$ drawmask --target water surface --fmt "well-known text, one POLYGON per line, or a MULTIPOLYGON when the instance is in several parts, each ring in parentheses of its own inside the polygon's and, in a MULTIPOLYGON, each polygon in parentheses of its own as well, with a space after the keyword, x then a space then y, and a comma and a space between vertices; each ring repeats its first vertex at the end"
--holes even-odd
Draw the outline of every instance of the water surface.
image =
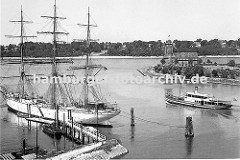
MULTIPOLYGON (((122 113, 110 120, 114 128, 101 128, 101 130, 109 139, 114 138, 119 140, 125 147, 129 149, 129 153, 121 158, 235 158, 239 157, 240 143, 240 106, 240 90, 240 86, 233 86, 214 84, 198 85, 200 93, 207 93, 220 99, 229 100, 237 99, 237 101, 232 101, 234 105, 230 110, 221 110, 217 111, 213 110, 199 109, 174 105, 165 105, 164 98, 165 89, 171 88, 176 95, 183 95, 187 91, 193 91, 196 85, 182 84, 164 85, 157 82, 146 84, 134 84, 111 80, 117 77, 121 77, 127 79, 141 76, 136 69, 155 65, 159 63, 160 59, 96 59, 95 63, 105 65, 109 69, 98 75, 105 78, 101 85, 101 90, 103 94, 109 101, 118 103, 122 113), (191 139, 187 139, 184 135, 185 117, 189 115, 193 117, 193 124, 195 136, 191 139), (134 107, 135 121, 135 127, 130 127, 130 109, 134 107)), ((1 110, 1 153, 13 151, 20 147, 22 138, 26 136, 28 145, 35 146, 35 122, 32 126, 32 131, 27 130, 26 121, 18 118, 15 114, 7 111, 6 105, 2 105, 1 110)), ((39 143, 40 147, 50 150, 60 150, 64 148, 71 148, 71 143, 63 139, 59 141, 54 140, 43 133, 40 126, 39 131, 39 143)), ((48 73, 52 68, 48 65, 39 65, 35 66, 28 66, 27 69, 31 74, 36 73, 48 73)), ((7 66, 1 66, 1 73, 8 75, 13 75, 18 74, 19 70, 17 65, 11 65, 7 66)), ((14 80, 2 80, 1 86, 6 84, 15 89, 18 79, 14 80)), ((37 84, 39 94, 44 94, 47 89, 47 85, 37 84)), ((81 87, 75 86, 72 91, 75 97, 81 96, 81 87)), ((69 64, 64 64, 59 67, 63 74, 69 68, 69 64)), ((74 65, 84 64, 83 60, 75 60, 74 65)), ((78 72, 79 76, 84 72, 78 72)))

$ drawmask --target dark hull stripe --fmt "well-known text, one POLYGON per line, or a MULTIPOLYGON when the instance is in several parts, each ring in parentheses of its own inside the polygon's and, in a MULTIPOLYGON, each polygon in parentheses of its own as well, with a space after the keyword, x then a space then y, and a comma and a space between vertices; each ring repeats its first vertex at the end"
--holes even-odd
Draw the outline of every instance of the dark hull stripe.
POLYGON ((178 104, 187 106, 199 108, 210 109, 227 109, 231 107, 232 105, 219 106, 217 105, 203 105, 197 104, 193 102, 186 102, 186 101, 173 98, 169 97, 165 97, 165 101, 168 103, 173 104, 178 104))

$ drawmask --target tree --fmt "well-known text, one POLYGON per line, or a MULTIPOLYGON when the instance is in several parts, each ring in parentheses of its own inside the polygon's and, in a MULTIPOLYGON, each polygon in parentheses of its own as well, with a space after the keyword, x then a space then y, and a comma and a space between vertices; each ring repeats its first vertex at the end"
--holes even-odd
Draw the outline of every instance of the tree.
POLYGON ((203 40, 200 38, 195 41, 196 42, 201 42, 203 40))
POLYGON ((5 51, 5 48, 2 44, 1 47, 1 52, 5 51))
POLYGON ((204 61, 200 58, 198 58, 198 64, 202 64, 203 62, 204 61))
POLYGON ((230 60, 227 64, 229 66, 234 67, 236 65, 234 60, 230 60))
POLYGON ((167 71, 169 71, 168 67, 163 67, 161 71, 163 73, 161 74, 165 74, 170 73, 167 71))
POLYGON ((176 64, 177 65, 179 61, 178 60, 176 57, 174 60, 175 65, 176 64))
POLYGON ((166 62, 164 58, 162 58, 160 62, 162 63, 163 66, 166 62))
POLYGON ((207 42, 207 45, 213 46, 215 48, 221 48, 221 44, 219 43, 218 39, 212 39, 214 40, 209 40, 211 41, 207 42))
POLYGON ((188 59, 188 64, 189 66, 193 66, 193 59, 191 58, 188 59))
POLYGON ((218 77, 218 71, 216 70, 212 70, 212 76, 214 77, 218 77))
POLYGON ((201 42, 201 46, 205 46, 206 45, 208 41, 206 40, 202 40, 201 42))
POLYGON ((207 62, 208 64, 212 64, 212 63, 208 58, 207 62))

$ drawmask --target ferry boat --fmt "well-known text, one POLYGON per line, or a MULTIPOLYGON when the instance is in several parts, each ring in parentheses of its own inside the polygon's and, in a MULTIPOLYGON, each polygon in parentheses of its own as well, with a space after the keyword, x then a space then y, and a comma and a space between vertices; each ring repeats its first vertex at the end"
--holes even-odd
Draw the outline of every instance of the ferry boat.
POLYGON ((232 106, 231 101, 226 101, 218 100, 213 97, 208 95, 209 94, 203 94, 198 92, 198 88, 196 87, 194 92, 186 92, 185 96, 175 96, 170 92, 172 91, 167 91, 165 95, 165 100, 166 104, 174 104, 187 106, 199 108, 210 109, 215 109, 213 110, 220 109, 228 109, 232 106))

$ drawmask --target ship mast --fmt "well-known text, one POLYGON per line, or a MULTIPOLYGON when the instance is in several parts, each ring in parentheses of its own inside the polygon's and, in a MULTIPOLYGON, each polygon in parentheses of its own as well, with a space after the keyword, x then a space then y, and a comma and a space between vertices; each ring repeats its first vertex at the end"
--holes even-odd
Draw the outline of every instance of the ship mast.
MULTIPOLYGON (((53 61, 52 66, 52 77, 58 76, 57 75, 57 71, 56 73, 57 68, 56 61, 57 50, 56 35, 56 26, 57 28, 56 21, 56 0, 55 0, 54 9, 53 26, 53 54, 52 63, 53 61)), ((58 128, 59 117, 58 112, 59 114, 59 108, 57 104, 56 106, 56 83, 54 78, 53 83, 52 98, 52 102, 53 108, 56 108, 56 123, 57 121, 56 125, 58 128)))
POLYGON ((9 22, 18 23, 20 23, 20 34, 19 36, 7 35, 6 36, 6 37, 13 38, 20 38, 20 53, 21 61, 20 59, 21 65, 20 82, 20 88, 21 86, 20 95, 20 101, 24 98, 24 94, 25 90, 24 85, 25 81, 24 83, 25 77, 25 72, 24 55, 24 38, 28 38, 26 37, 32 38, 37 36, 30 36, 24 35, 24 23, 32 23, 32 21, 25 21, 23 18, 23 14, 22 5, 21 7, 20 16, 20 20, 14 20, 9 22))
MULTIPOLYGON (((57 31, 57 20, 60 19, 67 19, 64 17, 58 17, 57 14, 56 4, 56 0, 54 0, 54 15, 52 16, 40 16, 44 18, 49 18, 53 20, 53 30, 52 32, 46 31, 48 32, 39 32, 37 33, 44 34, 52 34, 53 36, 53 49, 52 66, 52 71, 51 75, 52 77, 56 77, 58 76, 57 69, 56 57, 57 55, 57 35, 59 34, 63 34, 67 35, 69 33, 65 32, 61 32, 57 31)), ((53 79, 52 85, 51 100, 52 108, 56 109, 56 117, 55 119, 57 123, 56 122, 56 127, 58 127, 59 117, 59 107, 56 102, 56 86, 58 82, 54 81, 57 79, 53 79)))
POLYGON ((23 52, 23 18, 22 5, 21 7, 21 23, 20 21, 21 25, 21 34, 20 32, 21 40, 20 47, 21 61, 21 73, 20 77, 21 75, 21 79, 22 85, 21 83, 22 88, 22 92, 21 94, 23 99, 24 95, 24 73, 25 75, 24 71, 24 67, 23 52))
POLYGON ((84 82, 85 86, 84 102, 85 107, 86 106, 88 102, 89 87, 88 86, 87 81, 89 74, 89 53, 90 55, 89 51, 90 52, 89 48, 90 44, 90 9, 88 6, 88 17, 87 32, 87 42, 86 40, 87 46, 86 60, 86 64, 85 77, 86 78, 84 82))
POLYGON ((87 27, 87 37, 86 41, 87 51, 86 56, 85 71, 85 75, 84 88, 85 86, 84 91, 84 106, 87 106, 88 102, 89 89, 87 81, 89 76, 89 71, 91 67, 90 66, 89 62, 90 50, 89 45, 90 47, 90 42, 93 41, 98 41, 96 40, 91 39, 90 27, 97 27, 97 25, 95 25, 91 24, 90 19, 90 7, 88 7, 88 23, 86 24, 78 24, 76 25, 87 27))

